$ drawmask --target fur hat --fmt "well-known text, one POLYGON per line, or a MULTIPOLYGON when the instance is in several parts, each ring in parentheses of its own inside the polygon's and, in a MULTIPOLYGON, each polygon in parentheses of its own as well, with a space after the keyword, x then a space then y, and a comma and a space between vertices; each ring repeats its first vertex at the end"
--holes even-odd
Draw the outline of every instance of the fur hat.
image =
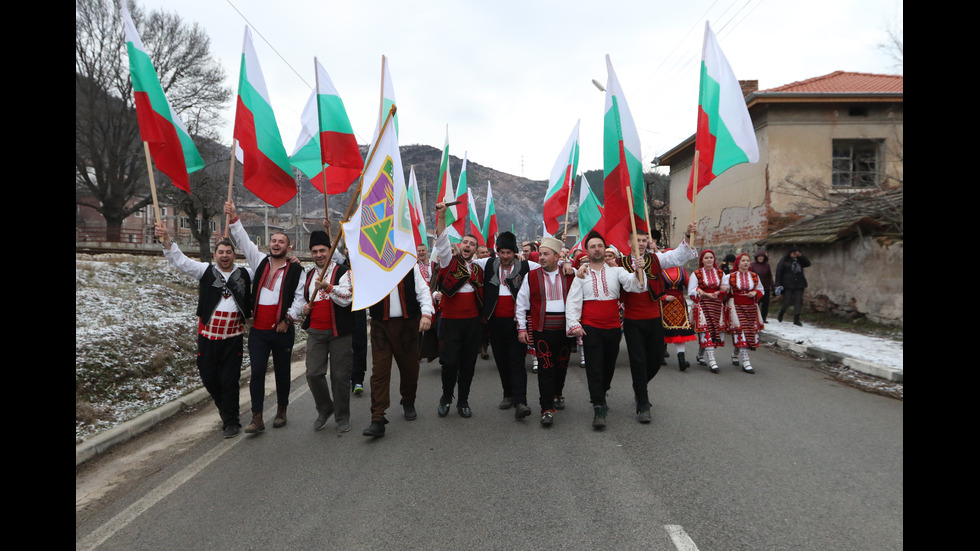
POLYGON ((320 230, 316 230, 310 233, 309 249, 311 249, 315 246, 319 245, 323 245, 330 249, 331 243, 328 234, 324 231, 320 230))
POLYGON ((520 250, 517 245, 516 237, 512 232, 506 231, 499 234, 496 239, 496 250, 507 249, 516 253, 520 250))

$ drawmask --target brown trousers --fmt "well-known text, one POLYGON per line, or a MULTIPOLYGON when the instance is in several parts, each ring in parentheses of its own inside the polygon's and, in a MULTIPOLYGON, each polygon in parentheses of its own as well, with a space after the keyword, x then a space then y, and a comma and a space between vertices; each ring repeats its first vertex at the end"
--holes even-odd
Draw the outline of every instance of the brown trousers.
POLYGON ((372 422, 383 420, 390 403, 390 384, 392 358, 397 362, 400 376, 401 405, 415 405, 419 373, 419 318, 415 318, 394 318, 387 320, 371 320, 372 373, 370 378, 371 408, 372 422))

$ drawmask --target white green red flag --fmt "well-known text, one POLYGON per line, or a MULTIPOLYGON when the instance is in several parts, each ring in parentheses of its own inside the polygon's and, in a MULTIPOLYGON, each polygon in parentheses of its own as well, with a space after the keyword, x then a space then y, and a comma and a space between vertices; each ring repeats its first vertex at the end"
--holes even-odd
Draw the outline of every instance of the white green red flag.
POLYGON ((578 121, 560 153, 552 170, 549 180, 549 186, 544 201, 543 213, 544 221, 544 230, 547 236, 556 234, 561 226, 561 219, 566 216, 570 197, 576 174, 579 156, 579 127, 580 121, 578 121))
POLYGON ((237 141, 236 156, 243 165, 244 185, 262 200, 275 207, 280 206, 296 195, 297 187, 292 175, 288 156, 283 145, 261 69, 252 43, 250 31, 246 25, 243 45, 234 132, 234 137, 237 141))
POLYGON ((639 137, 620 84, 607 53, 606 60, 608 74, 605 102, 603 151, 604 167, 604 196, 606 217, 604 237, 608 243, 623 251, 630 250, 629 235, 632 227, 629 210, 627 194, 632 192, 633 214, 637 230, 642 232, 647 230, 644 205, 645 198, 639 137))
POLYGON ((344 105, 326 70, 315 58, 316 78, 316 87, 303 112, 302 129, 293 154, 289 162, 309 177, 312 185, 322 192, 329 194, 345 193, 363 170, 363 161, 344 105))
MULTIPOLYGON (((715 36, 706 21, 701 66, 698 116, 695 149, 699 152, 697 187, 698 192, 728 168, 741 163, 756 163, 759 158, 758 146, 752 121, 739 83, 718 44, 715 36)), ((687 193, 688 199, 693 201, 695 172, 692 171, 687 193)))
POLYGON ((134 25, 126 3, 122 1, 121 6, 135 103, 141 139, 148 143, 152 158, 158 169, 169 177, 175 186, 189 193, 189 174, 204 167, 204 163, 186 128, 166 97, 156 72, 134 25))
MULTIPOLYGON (((448 124, 447 126, 445 145, 443 151, 440 164, 438 190, 437 192, 436 203, 445 202, 451 202, 455 201, 455 194, 454 196, 449 160, 448 124)), ((452 207, 446 209, 445 218, 446 216, 445 224, 448 229, 454 219, 452 216, 452 207)))
POLYGON ((483 221, 484 236, 487 247, 491 250, 495 250, 495 237, 498 231, 498 226, 497 219, 490 181, 488 179, 488 185, 487 196, 483 221))
POLYGON ((468 188, 467 193, 468 216, 466 216, 467 226, 467 234, 472 234, 476 239, 479 245, 486 245, 486 241, 484 237, 479 218, 476 212, 476 205, 472 194, 472 190, 468 188))
POLYGON ((466 234, 466 218, 469 213, 467 187, 467 152, 464 151, 464 157, 462 163, 461 170, 455 193, 455 200, 460 203, 447 209, 446 221, 449 238, 452 243, 459 243, 466 234))
POLYGON ((578 209, 579 242, 573 248, 585 248, 582 242, 589 233, 594 230, 600 233, 600 235, 605 235, 603 224, 603 209, 596 196, 592 191, 591 187, 584 174, 581 179, 578 209))
POLYGON ((393 126, 390 122, 374 145, 373 157, 364 171, 364 184, 361 189, 358 207, 349 221, 342 226, 350 252, 353 291, 352 310, 360 310, 374 304, 389 294, 416 263, 415 245, 408 197, 397 139, 393 126))
POLYGON ((423 244, 427 244, 427 233, 417 181, 413 165, 410 172, 408 196, 410 204, 410 209, 412 225, 416 246, 423 244))

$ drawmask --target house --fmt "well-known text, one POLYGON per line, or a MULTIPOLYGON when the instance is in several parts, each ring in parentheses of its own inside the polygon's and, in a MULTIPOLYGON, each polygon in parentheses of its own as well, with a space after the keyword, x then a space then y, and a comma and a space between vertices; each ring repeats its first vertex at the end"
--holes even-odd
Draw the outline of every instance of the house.
MULTIPOLYGON (((901 321, 901 282, 897 283, 898 295, 881 316, 873 303, 857 307, 860 288, 845 288, 844 282, 902 276, 902 240, 900 219, 897 226, 874 216, 854 218, 846 207, 837 213, 845 227, 864 229, 859 232, 843 232, 833 239, 809 242, 799 237, 790 244, 785 238, 772 240, 779 231, 848 204, 855 196, 903 189, 903 76, 837 71, 829 74, 761 91, 756 81, 741 81, 759 147, 759 163, 737 165, 722 174, 698 195, 693 213, 699 227, 698 245, 714 249, 720 254, 756 251, 760 245, 769 245, 770 262, 774 265, 790 245, 810 245, 816 250, 804 250, 815 264, 806 274, 810 284, 807 301, 824 303, 828 309, 857 308, 857 312, 888 321, 901 321), (844 253, 843 248, 891 247, 881 258, 888 257, 887 266, 864 262, 857 265, 858 258, 844 253), (890 237, 854 247, 853 240, 874 240, 879 230, 890 237), (837 260, 827 265, 813 256, 833 255, 837 260), (826 286, 814 285, 814 279, 826 282, 826 286)), ((692 205, 685 197, 694 157, 694 135, 653 161, 670 169, 670 209, 676 223, 692 219, 692 205)), ((857 255, 865 260, 881 255, 857 255)))

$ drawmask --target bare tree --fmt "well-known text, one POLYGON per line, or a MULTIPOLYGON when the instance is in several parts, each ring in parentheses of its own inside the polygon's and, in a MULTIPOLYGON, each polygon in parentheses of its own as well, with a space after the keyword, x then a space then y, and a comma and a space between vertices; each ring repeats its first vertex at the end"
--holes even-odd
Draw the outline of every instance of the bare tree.
POLYGON ((894 21, 886 25, 885 31, 886 33, 886 39, 877 46, 894 61, 896 66, 900 72, 903 72, 903 54, 904 34, 903 19, 899 14, 894 21))
MULTIPOLYGON (((76 0, 76 198, 78 204, 94 208, 106 219, 108 240, 118 240, 123 219, 151 202, 146 187, 146 171, 134 106, 122 20, 119 14, 119 0, 76 0), (93 195, 100 203, 94 207, 79 196, 79 191, 93 195)), ((207 133, 217 122, 219 113, 231 95, 231 90, 223 86, 224 71, 211 54, 209 38, 197 24, 184 22, 177 14, 157 11, 145 16, 139 6, 129 3, 134 23, 155 66, 163 88, 175 110, 182 118, 192 136, 207 133)))

